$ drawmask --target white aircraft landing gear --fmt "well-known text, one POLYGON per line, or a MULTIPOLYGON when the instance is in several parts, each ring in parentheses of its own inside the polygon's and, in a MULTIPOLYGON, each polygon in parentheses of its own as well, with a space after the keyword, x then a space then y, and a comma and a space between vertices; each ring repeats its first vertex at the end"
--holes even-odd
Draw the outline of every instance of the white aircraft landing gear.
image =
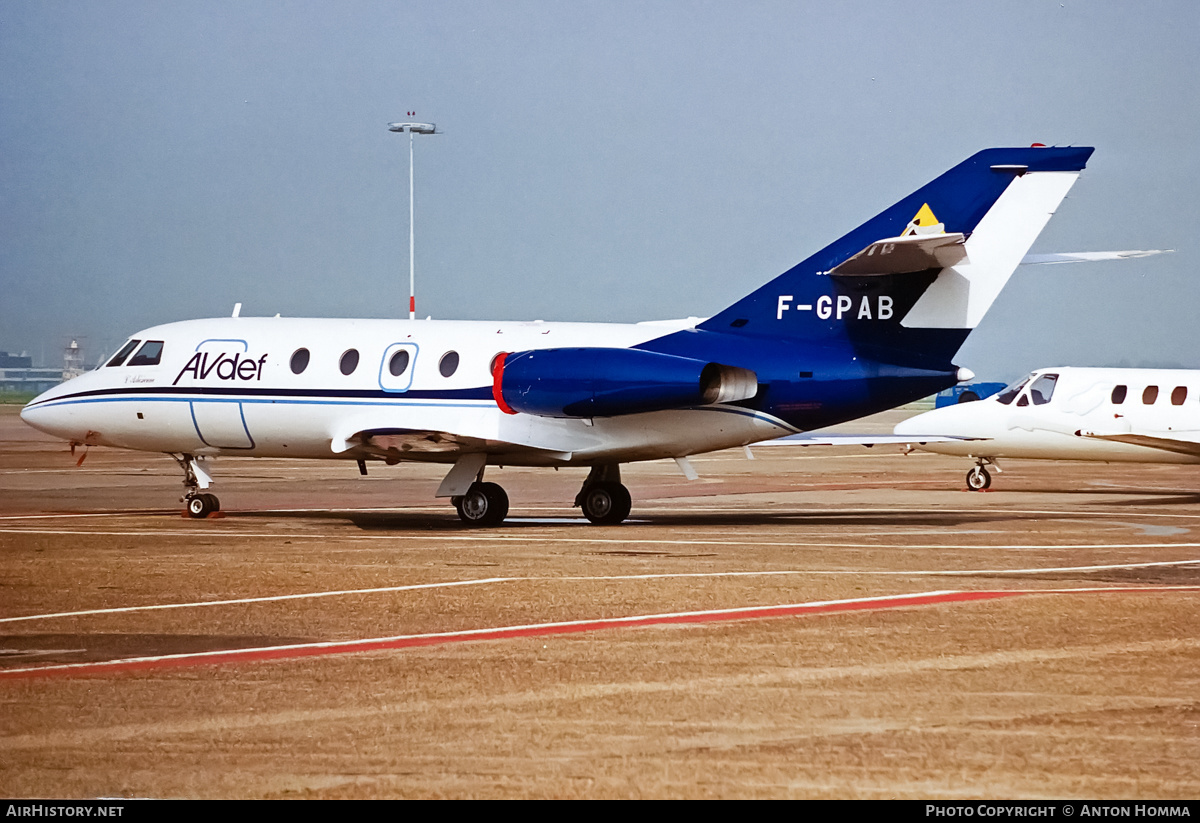
POLYGON ((991 476, 985 466, 988 464, 992 464, 998 473, 1000 470, 999 466, 995 464, 993 460, 986 458, 980 458, 975 466, 966 475, 967 488, 971 491, 983 491, 989 488, 991 484, 991 476))
POLYGON ((628 490, 620 481, 620 471, 619 464, 593 466, 574 502, 575 506, 581 507, 586 518, 595 525, 616 525, 628 518, 631 508, 631 496, 628 490))
POLYGON ((190 454, 171 455, 183 470, 185 475, 184 481, 185 493, 181 500, 185 505, 185 510, 188 516, 194 518, 205 518, 210 514, 220 510, 220 502, 216 495, 201 491, 208 488, 213 482, 212 477, 198 460, 190 454))

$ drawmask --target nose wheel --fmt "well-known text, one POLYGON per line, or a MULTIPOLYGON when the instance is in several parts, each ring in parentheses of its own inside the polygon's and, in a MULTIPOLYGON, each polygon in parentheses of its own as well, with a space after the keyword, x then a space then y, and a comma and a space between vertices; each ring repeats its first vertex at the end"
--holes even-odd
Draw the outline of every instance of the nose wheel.
POLYGON ((212 477, 200 461, 190 454, 175 455, 171 454, 184 472, 184 481, 185 493, 181 500, 185 506, 185 513, 192 518, 202 519, 220 510, 220 502, 214 494, 202 491, 212 484, 212 477))
MULTIPOLYGON (((966 473, 966 481, 968 490, 973 491, 983 491, 989 488, 991 484, 991 477, 982 460, 966 473)), ((999 471, 998 465, 996 470, 999 471)))
POLYGON ((219 499, 214 495, 210 493, 198 493, 185 497, 186 511, 189 517, 196 518, 206 518, 210 514, 220 510, 220 506, 219 499))

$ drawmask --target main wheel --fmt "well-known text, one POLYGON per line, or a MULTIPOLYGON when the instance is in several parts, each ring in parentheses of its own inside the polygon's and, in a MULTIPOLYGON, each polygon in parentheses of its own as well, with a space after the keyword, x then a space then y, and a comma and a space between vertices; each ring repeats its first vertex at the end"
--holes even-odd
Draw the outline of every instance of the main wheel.
POLYGON ((627 488, 620 483, 610 482, 599 482, 587 489, 581 502, 581 508, 589 521, 597 525, 613 525, 621 523, 629 515, 631 508, 631 497, 627 488))
POLYGON ((197 494, 186 499, 186 510, 189 517, 196 518, 205 518, 211 513, 216 510, 216 499, 213 495, 207 494, 197 494))
POLYGON ((460 519, 465 523, 472 526, 487 527, 497 525, 507 516, 509 505, 507 494, 498 484, 476 482, 471 485, 464 496, 454 499, 454 503, 460 519))
POLYGON ((983 491, 990 487, 991 481, 990 475, 982 465, 977 465, 967 473, 966 478, 968 489, 974 491, 983 491))

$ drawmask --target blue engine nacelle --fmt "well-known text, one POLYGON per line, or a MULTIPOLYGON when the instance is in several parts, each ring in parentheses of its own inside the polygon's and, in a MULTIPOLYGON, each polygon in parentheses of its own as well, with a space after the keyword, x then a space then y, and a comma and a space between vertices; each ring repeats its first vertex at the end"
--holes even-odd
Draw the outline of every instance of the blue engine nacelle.
POLYGON ((499 407, 509 414, 524 413, 547 417, 584 418, 621 415, 733 402, 751 398, 757 393, 757 377, 754 371, 695 359, 634 349, 588 348, 564 348, 527 351, 499 356, 493 368, 493 395, 499 407))

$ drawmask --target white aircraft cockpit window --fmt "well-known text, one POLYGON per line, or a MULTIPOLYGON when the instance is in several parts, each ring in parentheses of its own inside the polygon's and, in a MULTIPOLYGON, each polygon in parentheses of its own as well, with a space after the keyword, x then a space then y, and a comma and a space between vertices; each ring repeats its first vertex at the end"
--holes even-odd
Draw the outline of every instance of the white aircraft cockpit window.
POLYGON ((310 353, 308 349, 303 347, 296 350, 293 354, 290 361, 290 367, 294 374, 300 374, 304 372, 308 365, 310 360, 310 353))
POLYGON ((131 339, 107 362, 106 367, 112 367, 119 366, 123 364, 125 360, 141 341, 136 339, 131 339))
POLYGON ((402 348, 395 352, 389 360, 388 367, 390 374, 395 377, 401 376, 408 367, 410 360, 408 349, 402 348))
POLYGON ((459 354, 455 351, 449 351, 444 354, 439 362, 439 370, 442 376, 447 378, 453 375, 457 370, 459 363, 459 354))
POLYGON ((352 348, 343 353, 339 362, 339 366, 341 373, 348 376, 354 372, 358 365, 359 361, 359 353, 357 349, 352 348))
POLYGON ((127 363, 128 366, 136 366, 157 365, 160 363, 163 347, 163 341, 146 341, 132 358, 127 363))
POLYGON ((1112 404, 1117 405, 1123 404, 1127 396, 1127 386, 1123 385, 1117 385, 1112 389, 1111 400, 1112 404))
POLYGON ((1187 388, 1184 386, 1176 386, 1172 392, 1171 397, 1171 404, 1177 406, 1183 405, 1186 400, 1188 392, 1187 388))
POLYGON ((1031 375, 1008 387, 998 394, 995 398, 1001 403, 1007 405, 1011 404, 1013 400, 1020 392, 1032 376, 1031 375))
POLYGON ((1058 377, 1058 374, 1043 374, 1034 381, 1030 388, 1029 393, 1034 405, 1043 405, 1048 404, 1051 400, 1058 377))
POLYGON ((1143 391, 1142 401, 1144 405, 1152 405, 1156 402, 1158 394, 1158 386, 1149 386, 1143 391))

